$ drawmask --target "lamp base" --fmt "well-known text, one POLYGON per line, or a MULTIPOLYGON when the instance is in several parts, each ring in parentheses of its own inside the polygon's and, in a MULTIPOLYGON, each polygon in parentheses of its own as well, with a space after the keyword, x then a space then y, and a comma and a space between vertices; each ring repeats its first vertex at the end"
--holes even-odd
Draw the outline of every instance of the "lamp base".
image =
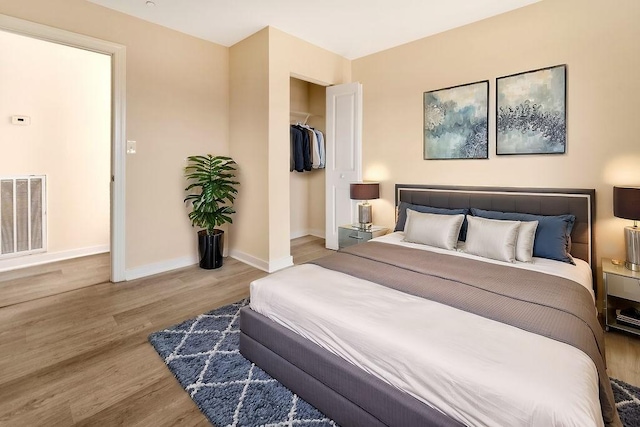
POLYGON ((635 271, 640 271, 640 264, 634 264, 629 262, 625 262, 625 267, 630 270, 635 271))
POLYGON ((372 216, 371 205, 367 201, 358 204, 358 220, 360 228, 365 230, 371 228, 372 222, 372 216))
POLYGON ((625 231, 626 259, 625 266, 626 268, 633 271, 640 271, 640 228, 636 227, 626 226, 625 231))

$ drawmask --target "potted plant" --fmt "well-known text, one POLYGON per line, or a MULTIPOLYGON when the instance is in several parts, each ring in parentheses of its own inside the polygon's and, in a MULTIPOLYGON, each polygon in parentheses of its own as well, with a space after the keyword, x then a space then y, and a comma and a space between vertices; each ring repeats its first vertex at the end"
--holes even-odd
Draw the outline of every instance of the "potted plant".
POLYGON ((231 214, 235 213, 232 207, 237 190, 234 186, 240 183, 234 180, 237 164, 232 158, 223 156, 213 156, 209 154, 205 156, 191 156, 187 158, 188 164, 185 168, 185 176, 189 184, 184 190, 191 193, 183 200, 187 205, 192 207, 189 217, 193 226, 203 227, 198 233, 200 261, 200 267, 206 269, 213 269, 221 267, 223 263, 223 243, 224 231, 215 227, 228 223, 232 223, 231 214))

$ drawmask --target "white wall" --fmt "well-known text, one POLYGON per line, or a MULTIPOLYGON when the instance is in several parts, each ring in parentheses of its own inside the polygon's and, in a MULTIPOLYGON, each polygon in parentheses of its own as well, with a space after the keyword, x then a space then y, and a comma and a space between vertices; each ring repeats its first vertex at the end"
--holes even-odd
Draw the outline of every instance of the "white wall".
POLYGON ((0 176, 14 175, 43 174, 47 176, 47 208, 48 252, 52 254, 70 252, 108 250, 110 210, 109 184, 110 170, 111 60, 108 56, 0 31, 0 176), (31 117, 31 126, 11 125, 12 115, 22 115, 31 117))

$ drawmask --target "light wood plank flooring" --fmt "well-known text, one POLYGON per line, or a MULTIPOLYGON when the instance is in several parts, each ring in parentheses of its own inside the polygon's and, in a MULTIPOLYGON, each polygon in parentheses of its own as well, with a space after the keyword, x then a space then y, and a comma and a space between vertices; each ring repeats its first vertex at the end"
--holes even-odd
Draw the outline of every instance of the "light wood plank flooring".
MULTIPOLYGON (((0 308, 0 426, 72 425, 185 426, 209 425, 207 421, 165 366, 147 340, 147 334, 248 296, 248 284, 265 273, 230 258, 226 258, 223 269, 210 271, 192 267, 117 285, 105 282, 103 261, 89 256, 84 265, 65 269, 63 265, 31 268, 19 273, 0 273, 0 291, 7 288, 15 303, 0 308), (46 283, 61 283, 61 294, 46 296, 46 283), (77 284, 88 285, 72 291, 65 287, 65 280, 77 284), (49 275, 52 282, 42 279, 43 274, 49 275), (25 287, 25 295, 20 296, 20 286, 25 287), (32 283, 39 292, 29 288, 32 283), (95 277, 86 271, 95 271, 95 277)), ((606 335, 609 375, 640 386, 640 338, 611 331, 606 335)), ((311 236, 292 241, 292 252, 295 263, 305 262, 327 254, 323 240, 311 236)))
POLYGON ((86 287, 109 281, 110 275, 110 253, 105 253, 73 259, 27 268, 4 272, 0 272, 0 307, 5 307, 11 305, 86 287))

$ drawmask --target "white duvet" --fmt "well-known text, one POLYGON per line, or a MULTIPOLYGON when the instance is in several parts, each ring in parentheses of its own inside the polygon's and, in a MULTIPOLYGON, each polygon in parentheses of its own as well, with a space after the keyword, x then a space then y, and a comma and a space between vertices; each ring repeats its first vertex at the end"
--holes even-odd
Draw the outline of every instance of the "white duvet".
MULTIPOLYGON (((587 355, 572 346, 444 305, 390 289, 374 283, 314 265, 306 264, 283 270, 251 283, 251 308, 256 311, 453 418, 469 426, 603 426, 598 393, 598 375, 594 364, 587 355)), ((589 266, 577 259, 577 266, 535 258, 532 264, 515 263, 513 267, 532 269, 569 278, 591 289, 591 276, 589 266)), ((402 233, 394 233, 375 240, 440 251, 426 246, 401 243, 402 233)), ((452 253, 457 255, 494 262, 471 255, 452 253)))

